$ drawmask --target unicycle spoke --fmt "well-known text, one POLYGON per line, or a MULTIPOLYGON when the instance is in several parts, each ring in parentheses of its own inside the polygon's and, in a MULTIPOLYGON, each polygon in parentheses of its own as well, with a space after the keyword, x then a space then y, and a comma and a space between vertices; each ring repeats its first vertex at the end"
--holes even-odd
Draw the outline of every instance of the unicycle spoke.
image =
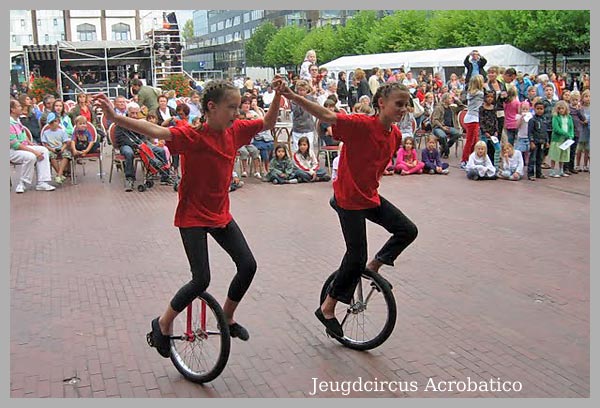
POLYGON ((230 348, 230 337, 224 314, 218 302, 210 294, 205 293, 196 299, 175 319, 173 329, 174 333, 182 333, 171 337, 171 359, 178 371, 191 381, 202 383, 210 381, 217 377, 223 370, 228 360, 230 348))
MULTIPOLYGON (((367 350, 378 346, 384 342, 392 332, 396 321, 396 302, 390 289, 379 276, 373 276, 366 272, 361 278, 349 305, 339 304, 336 310, 336 316, 342 327, 344 334, 344 338, 334 338, 339 342, 348 347, 360 350, 367 350)), ((321 302, 324 300, 335 277, 333 273, 326 281, 321 294, 321 302)))

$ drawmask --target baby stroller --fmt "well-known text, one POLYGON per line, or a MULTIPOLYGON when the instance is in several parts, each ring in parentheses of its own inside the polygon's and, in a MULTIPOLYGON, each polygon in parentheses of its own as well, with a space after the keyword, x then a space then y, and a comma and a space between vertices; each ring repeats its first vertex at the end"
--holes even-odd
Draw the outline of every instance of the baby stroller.
POLYGON ((126 133, 130 140, 135 146, 138 154, 142 162, 145 169, 144 181, 136 187, 138 191, 142 192, 154 186, 154 180, 160 178, 162 182, 173 186, 174 191, 178 191, 179 179, 178 175, 168 161, 164 161, 155 155, 149 144, 132 132, 128 131, 126 133))

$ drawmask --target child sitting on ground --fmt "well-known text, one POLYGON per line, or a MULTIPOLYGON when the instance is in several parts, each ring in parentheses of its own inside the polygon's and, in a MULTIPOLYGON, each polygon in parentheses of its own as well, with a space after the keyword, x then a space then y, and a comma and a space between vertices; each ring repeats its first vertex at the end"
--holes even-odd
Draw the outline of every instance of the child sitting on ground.
POLYGON ((449 164, 442 161, 438 149, 438 144, 436 136, 430 134, 427 139, 426 146, 422 151, 422 161, 424 165, 423 170, 425 173, 432 174, 449 174, 449 164))
POLYGON ((314 153, 310 149, 310 143, 308 137, 302 136, 298 141, 298 150, 293 155, 294 163, 296 167, 296 176, 299 182, 329 181, 331 178, 325 169, 319 168, 319 163, 314 153))
POLYGON ((478 141, 475 145, 475 150, 470 155, 467 163, 465 167, 467 178, 474 180, 493 180, 497 178, 496 173, 496 169, 487 154, 487 146, 485 141, 478 141))
POLYGON ((395 166, 394 168, 396 172, 402 175, 419 174, 423 173, 424 163, 418 160, 416 149, 414 147, 414 138, 409 136, 410 137, 403 137, 402 142, 402 146, 397 153, 395 166))
POLYGON ((266 175, 264 181, 268 181, 274 184, 296 184, 298 181, 292 160, 288 157, 286 147, 282 144, 278 144, 274 151, 274 156, 269 165, 269 171, 266 175))
POLYGON ((517 181, 520 180, 524 173, 524 163, 521 151, 514 149, 513 145, 509 143, 505 143, 502 147, 502 163, 503 165, 502 170, 499 174, 500 178, 513 181, 517 181))

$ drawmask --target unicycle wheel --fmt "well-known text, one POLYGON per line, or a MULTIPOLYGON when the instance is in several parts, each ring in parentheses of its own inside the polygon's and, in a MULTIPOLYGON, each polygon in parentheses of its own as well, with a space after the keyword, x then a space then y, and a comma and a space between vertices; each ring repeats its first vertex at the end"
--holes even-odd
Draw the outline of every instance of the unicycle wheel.
MULTIPOLYGON (((393 292, 384 279, 376 273, 366 270, 362 275, 349 305, 339 302, 336 308, 336 317, 340 323, 344 333, 343 338, 331 336, 346 347, 357 350, 370 350, 384 343, 391 334, 396 323, 397 309, 393 292)), ((333 272, 326 280, 321 291, 319 304, 323 303, 333 283, 337 272, 333 272)))
POLYGON ((227 363, 229 356, 231 342, 229 328, 223 310, 217 301, 209 294, 204 292, 189 305, 173 322, 173 334, 171 338, 171 360, 179 372, 187 379, 193 382, 200 383, 210 382, 220 375, 227 363))

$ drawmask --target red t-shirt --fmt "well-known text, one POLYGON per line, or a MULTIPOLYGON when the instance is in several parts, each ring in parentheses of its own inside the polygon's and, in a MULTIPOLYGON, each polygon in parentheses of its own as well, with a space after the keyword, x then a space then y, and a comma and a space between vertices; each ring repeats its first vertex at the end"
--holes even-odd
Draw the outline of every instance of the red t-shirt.
POLYGON ((348 210, 358 210, 377 207, 381 204, 378 193, 379 181, 384 171, 402 138, 401 132, 396 125, 392 125, 391 131, 385 130, 378 117, 359 114, 346 115, 337 113, 337 123, 332 127, 334 138, 344 142, 338 166, 338 174, 336 179, 333 183, 334 194, 338 205, 342 208, 348 210))
POLYGON ((237 150, 241 147, 250 143, 253 136, 263 129, 263 118, 254 120, 236 120, 231 127, 221 132, 212 130, 205 123, 202 129, 197 130, 190 126, 178 126, 169 128, 173 139, 166 144, 172 153, 178 153, 182 155, 181 165, 182 171, 182 176, 178 190, 179 200, 175 215, 175 227, 224 227, 233 219, 230 213, 229 190, 237 150))

